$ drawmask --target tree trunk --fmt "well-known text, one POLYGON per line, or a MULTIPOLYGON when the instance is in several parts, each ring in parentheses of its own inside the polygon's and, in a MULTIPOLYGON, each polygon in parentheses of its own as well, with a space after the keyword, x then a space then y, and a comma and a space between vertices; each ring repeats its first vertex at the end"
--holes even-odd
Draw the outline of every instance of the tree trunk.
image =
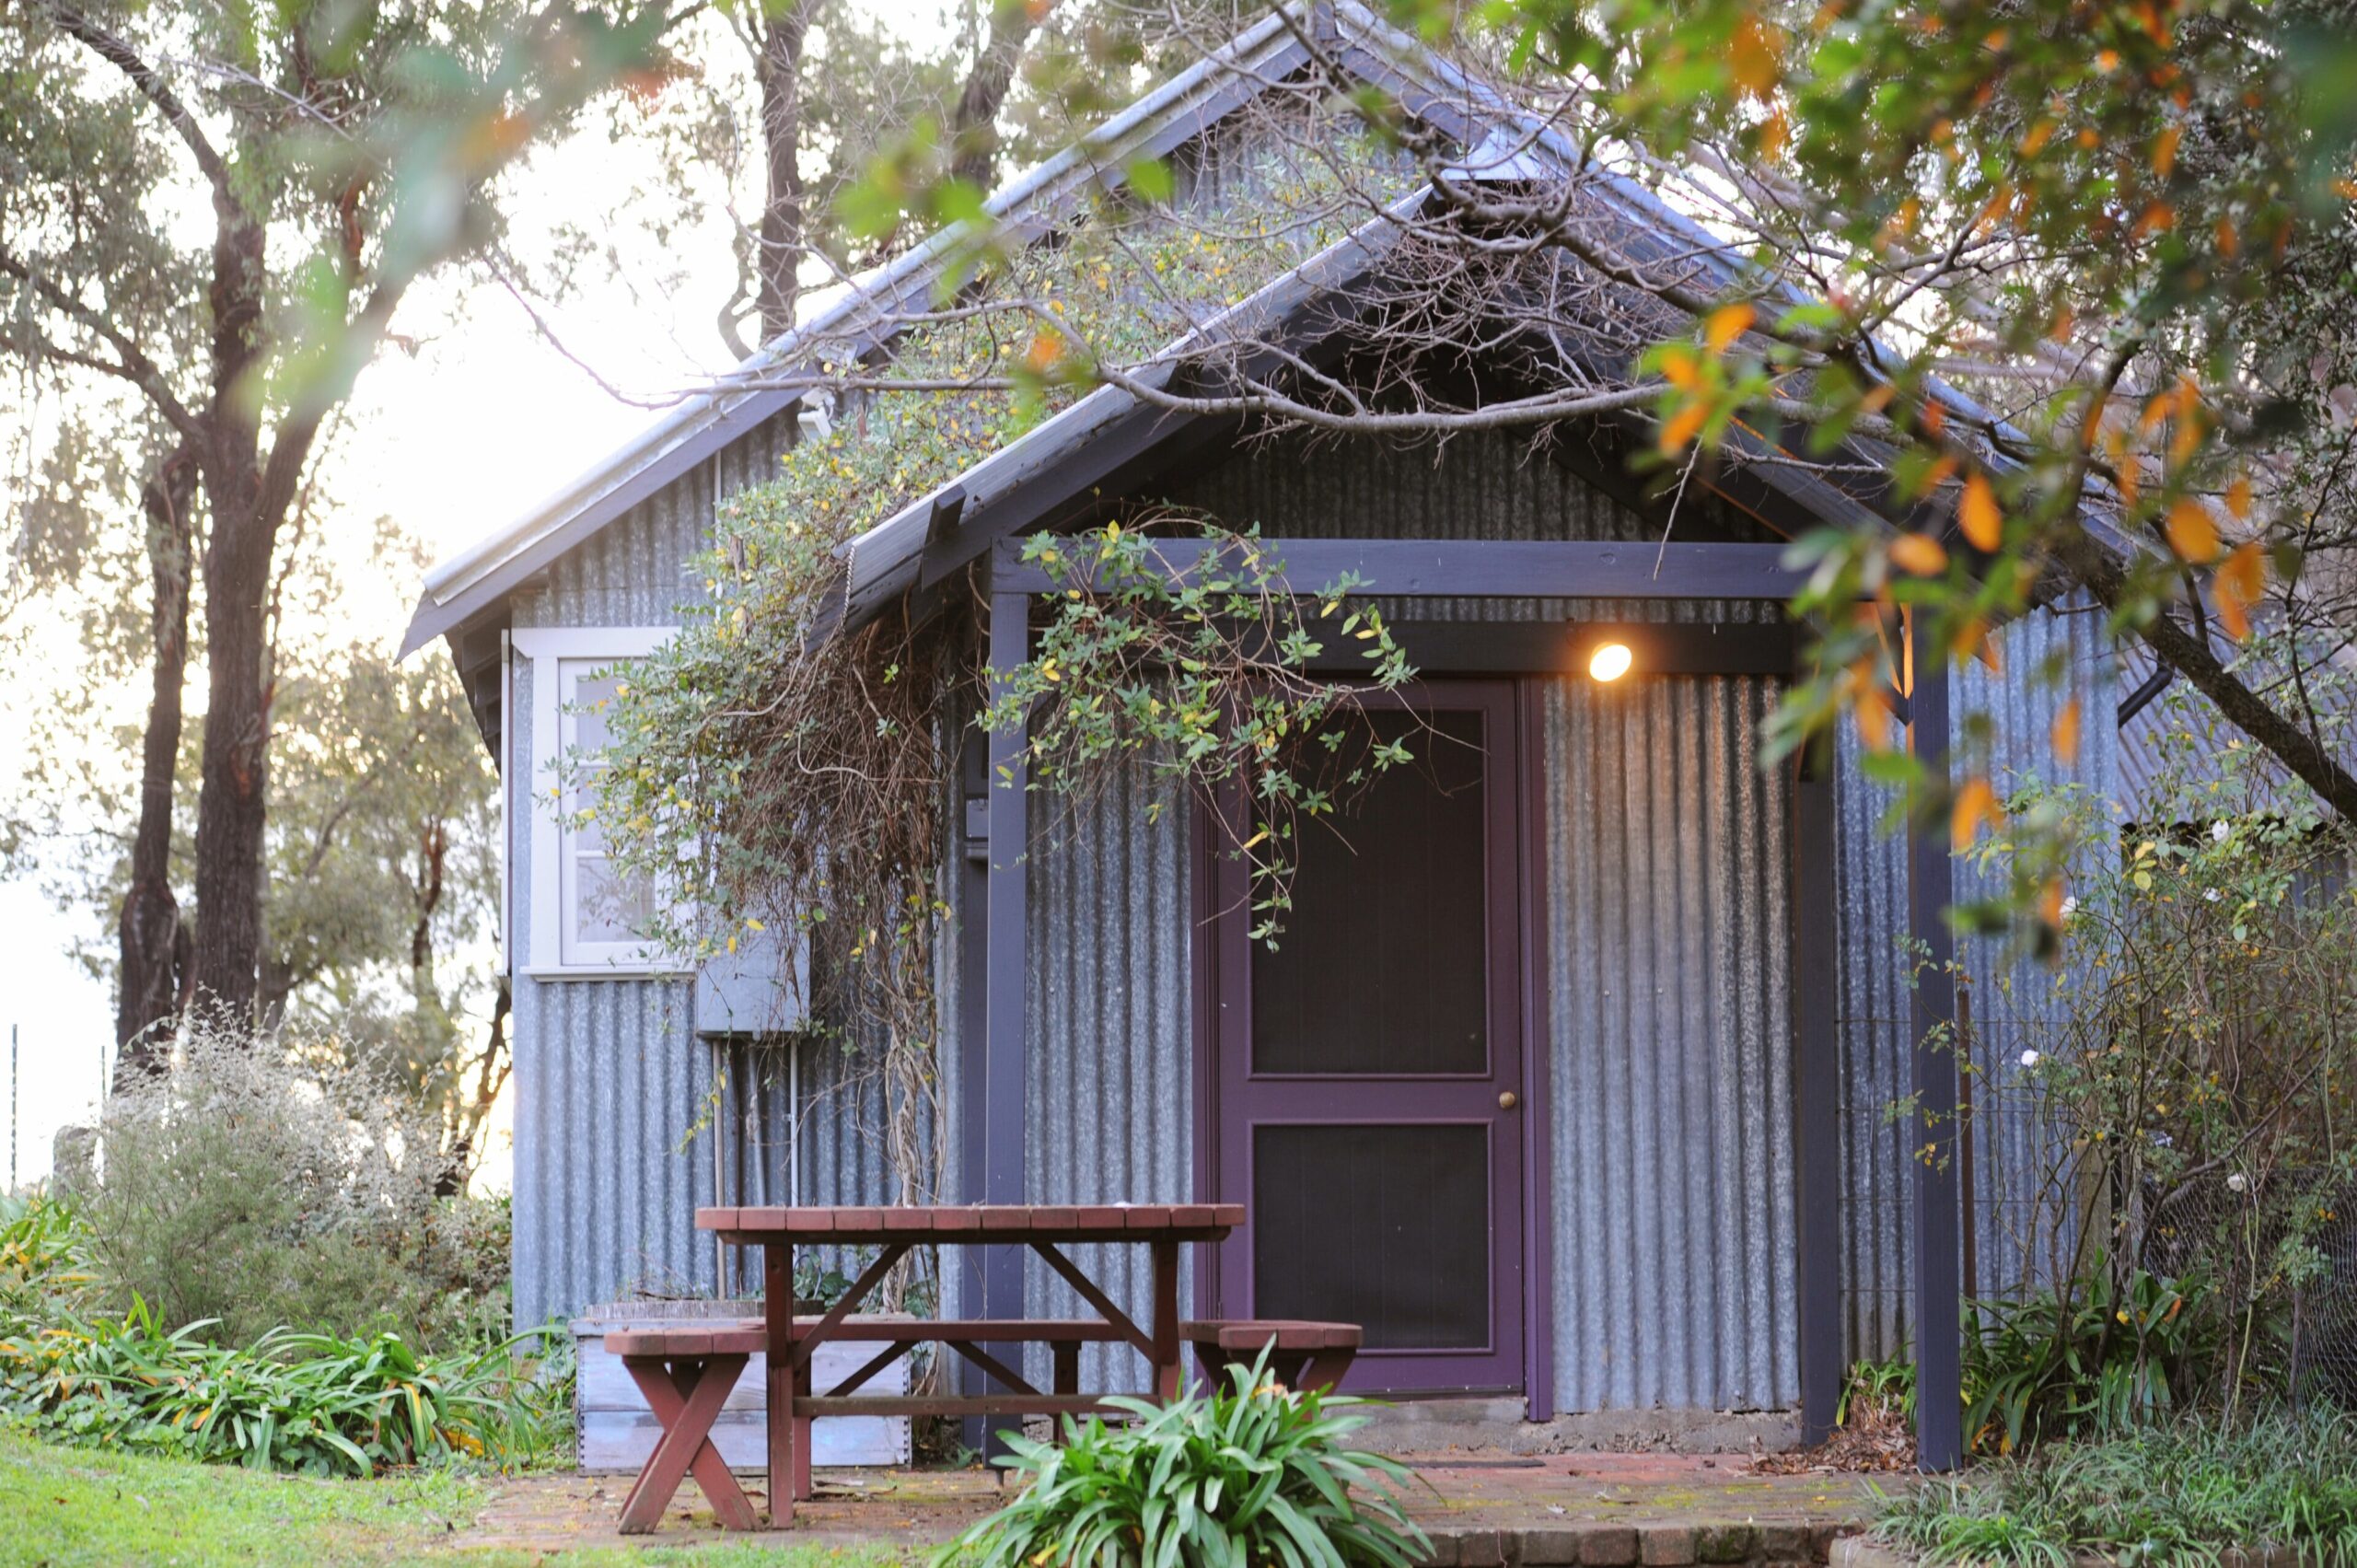
POLYGON ((216 500, 213 535, 205 557, 208 693, 195 849, 197 919, 195 986, 200 1002, 250 1022, 257 997, 262 937, 261 912, 271 695, 265 685, 266 604, 275 531, 252 515, 225 516, 216 500))
POLYGON ((481 1157, 478 1146, 482 1129, 497 1097, 510 1075, 512 1063, 505 1028, 513 1008, 510 978, 504 972, 498 977, 485 1050, 478 1063, 475 1087, 469 1100, 450 1106, 451 1125, 442 1169, 435 1181, 435 1196, 449 1197, 462 1192, 481 1157))
POLYGON ((957 105, 952 130, 953 177, 985 192, 993 185, 999 143, 995 122, 1033 27, 1052 6, 1029 5, 1026 0, 993 0, 988 40, 967 76, 957 105))
POLYGON ((270 695, 263 686, 272 558, 284 507, 268 495, 252 377, 260 367, 266 331, 261 304, 267 284, 265 234, 226 193, 215 194, 216 225, 208 296, 212 317, 211 395, 203 420, 208 439, 203 466, 212 526, 205 554, 208 706, 203 736, 195 848, 197 924, 193 983, 197 1001, 238 1024, 251 1026, 260 976, 270 695))
POLYGON ((756 264, 761 343, 765 346, 793 326, 799 287, 798 269, 804 251, 804 206, 806 192, 798 157, 800 121, 800 67, 813 0, 789 0, 780 11, 761 21, 756 71, 761 93, 766 188, 756 264))
POLYGON ((126 891, 119 923, 116 1085, 122 1087, 158 1070, 171 1021, 180 1009, 181 971, 187 947, 169 873, 178 757, 182 733, 193 541, 192 517, 197 474, 194 454, 184 442, 169 455, 142 490, 153 588, 151 703, 143 744, 141 790, 126 891))

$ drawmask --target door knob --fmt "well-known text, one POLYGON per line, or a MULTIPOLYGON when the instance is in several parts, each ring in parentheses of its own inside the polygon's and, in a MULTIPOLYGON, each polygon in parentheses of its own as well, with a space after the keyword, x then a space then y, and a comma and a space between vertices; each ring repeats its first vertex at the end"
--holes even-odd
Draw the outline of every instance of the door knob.
POLYGON ((1498 1105, 1502 1110, 1512 1110, 1517 1106, 1518 1098, 1514 1091, 1506 1090, 1500 1093, 1498 1097, 1498 1105))

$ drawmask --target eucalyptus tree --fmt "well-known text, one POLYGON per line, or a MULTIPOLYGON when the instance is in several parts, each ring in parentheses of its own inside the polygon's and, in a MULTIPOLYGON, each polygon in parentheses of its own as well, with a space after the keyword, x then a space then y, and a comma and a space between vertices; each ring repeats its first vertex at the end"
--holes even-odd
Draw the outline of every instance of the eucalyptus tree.
POLYGON ((136 498, 136 519, 112 516, 122 487, 51 486, 52 509, 98 508, 50 523, 59 539, 133 523, 145 537, 152 679, 137 820, 120 931, 120 1039, 132 1049, 191 994, 250 1013, 262 983, 265 832, 276 686, 267 656, 276 559, 314 465, 323 426, 391 332, 405 294, 424 272, 497 240, 501 177, 599 90, 649 65, 668 17, 659 6, 541 7, 513 0, 378 4, 308 0, 260 8, 212 0, 168 8, 122 0, 29 0, 0 14, 0 352, 17 369, 36 464, 52 472, 99 450, 136 498), (183 676, 193 646, 203 657, 206 692, 193 856, 194 921, 179 910, 168 865, 183 676))

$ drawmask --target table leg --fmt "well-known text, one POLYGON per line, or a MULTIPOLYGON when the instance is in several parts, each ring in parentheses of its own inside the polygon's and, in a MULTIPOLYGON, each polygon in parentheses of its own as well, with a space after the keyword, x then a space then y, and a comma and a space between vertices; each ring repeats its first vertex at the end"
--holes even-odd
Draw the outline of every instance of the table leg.
MULTIPOLYGON (((1058 1395, 1073 1395, 1080 1392, 1078 1369, 1081 1349, 1079 1342, 1071 1341, 1057 1341, 1051 1345, 1053 1371, 1052 1392, 1058 1395)), ((1076 1418, 1059 1413, 1051 1417, 1051 1442, 1059 1447, 1064 1445, 1068 1423, 1076 1418)))
MULTIPOLYGON (((814 1496, 811 1471, 814 1447, 811 1417, 796 1413, 792 1421, 793 1496, 797 1501, 806 1501, 814 1496)), ((800 1361, 794 1369, 794 1384, 796 1400, 807 1399, 813 1395, 811 1361, 800 1361)))
POLYGON ((1155 1240, 1150 1244, 1152 1262, 1154 1370, 1155 1397, 1164 1403, 1177 1400, 1184 1384, 1178 1336, 1178 1244, 1174 1240, 1155 1240))
POLYGON ((797 1386, 794 1318, 793 1242, 780 1238, 765 1245, 764 1313, 766 1334, 766 1419, 768 1447, 768 1481, 771 1520, 774 1528, 790 1527, 796 1497, 796 1425, 792 1414, 792 1401, 797 1386))
POLYGON ((1354 1349, 1330 1348, 1310 1353, 1296 1375, 1294 1388, 1329 1392, 1335 1390, 1355 1358, 1354 1349))
POLYGON ((624 1357, 625 1370, 641 1389, 663 1431, 655 1450, 623 1504, 619 1527, 621 1534, 641 1534, 652 1531, 684 1478, 692 1471, 724 1530, 750 1530, 756 1522, 749 1503, 708 1435, 748 1358, 741 1354, 717 1354, 707 1357, 678 1357, 666 1364, 656 1359, 624 1357))

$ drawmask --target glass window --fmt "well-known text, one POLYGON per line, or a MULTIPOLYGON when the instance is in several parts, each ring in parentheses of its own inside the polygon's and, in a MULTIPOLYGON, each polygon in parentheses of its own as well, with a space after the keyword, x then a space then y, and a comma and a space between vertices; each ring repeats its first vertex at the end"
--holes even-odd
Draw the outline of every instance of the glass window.
POLYGON ((559 958, 565 964, 594 963, 640 958, 645 926, 655 915, 654 889, 645 876, 624 876, 613 863, 598 819, 598 780, 604 764, 598 759, 611 738, 605 710, 619 693, 620 678, 610 672, 612 659, 564 659, 555 661, 563 707, 563 749, 567 758, 557 835, 559 856, 559 958))

